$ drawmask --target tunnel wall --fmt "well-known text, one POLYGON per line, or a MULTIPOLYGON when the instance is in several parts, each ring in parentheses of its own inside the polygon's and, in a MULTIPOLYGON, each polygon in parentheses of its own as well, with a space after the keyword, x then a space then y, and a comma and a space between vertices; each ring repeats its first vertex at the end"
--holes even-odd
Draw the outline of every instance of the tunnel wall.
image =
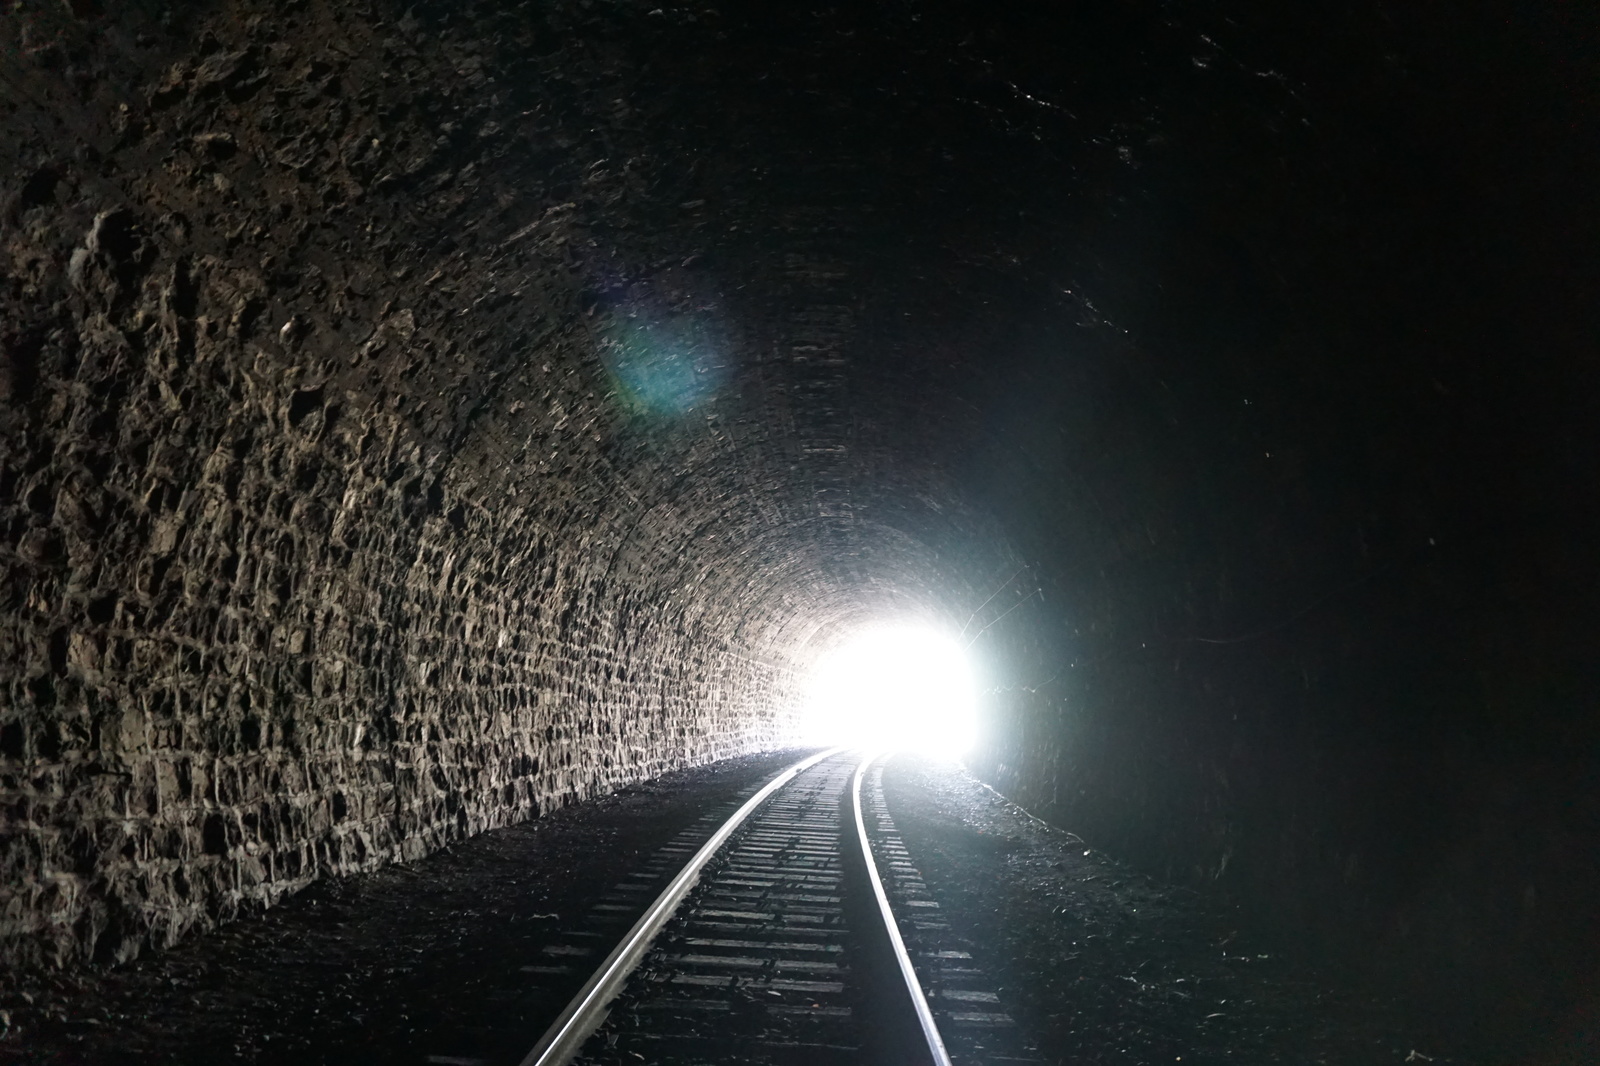
MULTIPOLYGON (((759 602, 731 616, 684 593, 713 562, 683 563, 686 531, 712 532, 726 491, 698 482, 654 492, 628 482, 614 432, 625 420, 598 367, 560 226, 548 226, 494 262, 455 222, 467 189, 404 85, 347 99, 334 70, 301 53, 293 22, 229 10, 207 22, 225 36, 175 35, 195 52, 140 51, 111 24, 48 12, 5 20, 7 76, 27 77, 5 114, 3 360, 0 364, 0 525, 6 532, 0 598, 0 778, 5 820, 0 871, 0 953, 12 967, 120 960, 329 876, 419 857, 450 841, 651 775, 776 743, 795 695, 792 668, 737 640, 735 622, 760 631, 759 602), (400 155, 366 160, 384 142, 400 155)), ((450 113, 466 125, 481 85, 467 81, 450 113)), ((496 140, 478 121, 462 134, 486 153, 496 140)), ((370 37, 372 71, 395 58, 370 37)))
MULTIPOLYGON (((1176 51, 1155 136, 1131 145, 1120 190, 1084 229, 1074 291, 1090 292, 1073 327, 1014 328, 1009 345, 1065 367, 1018 395, 989 399, 988 421, 1011 428, 1011 463, 986 450, 976 494, 1002 515, 1029 567, 982 612, 978 653, 995 661, 990 744, 974 762, 986 779, 1034 811, 1154 874, 1199 887, 1278 949, 1347 968, 1482 1035, 1487 1056, 1522 1061, 1592 1025, 1596 894, 1600 894, 1600 719, 1595 716, 1597 611, 1594 373, 1594 201, 1577 176, 1594 155, 1592 94, 1579 87, 1593 66, 1575 57, 1595 29, 1527 11, 1444 20, 1419 9, 1393 22, 1360 5, 1327 18, 1244 4, 1224 52, 1176 51)), ((1072 91, 1042 63, 1017 79, 1048 100, 1072 91)), ((1041 283, 1031 300, 993 301, 1000 321, 1020 321, 1054 295, 1041 283)))
POLYGON ((1159 876, 1205 890, 1234 908, 1240 925, 1271 936, 1283 949, 1380 979, 1442 1010, 1495 1003, 1493 1026, 1521 1026, 1551 1037, 1591 968, 1593 927, 1586 904, 1600 880, 1591 845, 1600 822, 1592 758, 1596 737, 1585 707, 1594 667, 1570 633, 1594 630, 1588 606, 1545 586, 1537 613, 1518 600, 1532 587, 1484 580, 1482 558, 1464 550, 1454 558, 1430 559, 1386 588, 1359 590, 1277 632, 1215 646, 1158 636, 1039 661, 1033 648, 990 649, 1035 681, 991 692, 992 740, 977 762, 985 778, 1032 811, 1159 876), (1517 636, 1499 629, 1507 618, 1517 619, 1517 636))

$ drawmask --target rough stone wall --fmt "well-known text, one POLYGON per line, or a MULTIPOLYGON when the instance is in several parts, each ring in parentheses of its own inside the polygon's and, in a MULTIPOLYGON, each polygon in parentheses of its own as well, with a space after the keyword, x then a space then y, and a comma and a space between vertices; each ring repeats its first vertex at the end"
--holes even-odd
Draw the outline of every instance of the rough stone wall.
POLYGON ((341 27, 339 13, 290 7, 283 18, 233 8, 162 40, 192 49, 165 55, 111 19, 81 23, 53 10, 8 20, 0 380, 0 798, 0 949, 10 966, 120 959, 328 876, 419 856, 447 842, 650 774, 775 743, 793 699, 793 671, 727 639, 714 612, 707 619, 613 564, 631 538, 645 545, 644 570, 693 548, 664 517, 680 504, 668 492, 642 498, 606 451, 622 418, 606 397, 570 271, 561 205, 535 195, 518 223, 482 239, 459 226, 468 194, 506 206, 507 189, 475 185, 460 146, 490 154, 499 137, 470 58, 416 45, 421 30, 341 27), (442 103, 376 69, 391 64, 460 98, 442 103), (517 375, 539 387, 497 388, 517 375))

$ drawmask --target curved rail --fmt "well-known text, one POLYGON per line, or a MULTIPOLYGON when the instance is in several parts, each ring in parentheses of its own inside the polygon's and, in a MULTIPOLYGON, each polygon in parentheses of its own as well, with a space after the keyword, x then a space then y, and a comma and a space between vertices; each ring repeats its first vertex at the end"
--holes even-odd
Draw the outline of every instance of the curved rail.
MULTIPOLYGON (((717 829, 633 926, 521 1062, 521 1066, 566 1066, 579 1052, 584 1043, 605 1021, 610 1005, 701 876, 705 868, 739 828, 761 806, 804 771, 847 750, 839 746, 801 760, 774 777, 717 829)), ((851 795, 856 836, 881 919, 924 1040, 930 1066, 951 1066, 951 1061, 907 951, 874 858, 865 824, 862 791, 864 775, 881 754, 867 754, 859 760, 852 776, 851 795)), ((843 848, 848 831, 841 826, 840 844, 843 848)))
POLYGON ((604 1021, 610 1003, 649 948, 654 939, 698 880, 704 867, 740 825, 771 796, 804 770, 847 749, 838 747, 810 756, 780 773, 736 811, 697 852, 624 937, 522 1061, 521 1066, 564 1066, 578 1051, 588 1036, 604 1021))
POLYGON ((881 757, 881 753, 864 757, 856 768, 851 787, 855 824, 869 879, 901 973, 905 981, 933 1066, 953 1066, 906 948, 874 859, 863 816, 862 787, 864 776, 869 766, 881 757))

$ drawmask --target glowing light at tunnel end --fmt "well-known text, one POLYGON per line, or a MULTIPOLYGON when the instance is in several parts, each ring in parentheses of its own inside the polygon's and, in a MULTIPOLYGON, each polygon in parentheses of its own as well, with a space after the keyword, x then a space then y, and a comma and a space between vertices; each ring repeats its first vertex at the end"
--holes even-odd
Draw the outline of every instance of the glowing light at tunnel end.
POLYGON ((871 750, 911 750, 940 759, 960 759, 975 744, 977 729, 977 693, 973 669, 963 645, 952 635, 928 626, 884 624, 867 628, 821 655, 809 678, 800 717, 801 741, 814 744, 840 744, 871 750))

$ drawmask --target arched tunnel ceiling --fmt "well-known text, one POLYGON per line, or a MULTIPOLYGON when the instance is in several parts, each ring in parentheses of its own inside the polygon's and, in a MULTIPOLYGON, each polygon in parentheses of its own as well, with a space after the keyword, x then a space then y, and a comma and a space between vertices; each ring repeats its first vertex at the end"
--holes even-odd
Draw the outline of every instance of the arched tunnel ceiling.
POLYGON ((32 878, 53 862, 88 871, 79 933, 39 916, 28 957, 119 953, 331 872, 365 868, 644 774, 781 740, 800 668, 856 625, 892 613, 942 620, 990 662, 991 743, 973 765, 1012 794, 1166 872, 1364 921, 1448 892, 1406 856, 1453 802, 1556 809, 1519 786, 1593 739, 1581 705, 1594 582, 1594 133, 1586 16, 1251 4, 469 2, 229 3, 23 5, 4 24, 4 520, 10 533, 4 758, 60 776, 34 795, 32 878), (111 764, 154 797, 201 753, 267 781, 310 751, 330 765, 293 803, 354 814, 296 825, 263 874, 231 862, 261 838, 242 813, 257 794, 172 785, 138 826, 185 826, 214 885, 205 905, 142 893, 116 849, 64 858, 83 784, 111 764))
MULTIPOLYGON (((463 219, 480 248, 512 240, 565 242, 592 358, 587 367, 616 409, 600 431, 608 458, 643 498, 680 512, 704 572, 722 566, 720 538, 770 546, 739 558, 763 568, 788 551, 814 558, 806 602, 841 604, 872 588, 931 591, 957 616, 1014 557, 1043 563, 1071 600, 1104 586, 1139 636, 1230 635, 1279 619, 1361 572, 1374 553, 1388 561, 1415 554, 1452 524, 1471 532, 1500 508, 1484 499, 1526 486, 1491 429, 1507 403, 1541 407, 1549 381, 1510 381, 1496 369, 1502 324, 1485 318, 1470 235, 1453 221, 1459 202, 1484 194, 1477 171, 1454 168, 1451 115, 1430 102, 1384 111, 1403 74, 1384 68, 1383 41, 1336 40, 1298 76, 1266 65, 1267 46, 1217 13, 1084 10, 980 19, 962 7, 760 12, 620 5, 580 19, 580 28, 458 11, 423 25, 481 49, 473 60, 494 71, 506 136, 472 178, 479 200, 496 188, 495 213, 455 208, 440 242, 461 241, 463 219), (1197 580, 1230 585, 1230 591, 1173 595, 1157 586, 1197 580), (1387 150, 1410 137, 1411 156, 1387 150)), ((535 392, 531 363, 484 357, 499 398, 535 392)), ((1280 27, 1255 24, 1282 61, 1280 27)))

